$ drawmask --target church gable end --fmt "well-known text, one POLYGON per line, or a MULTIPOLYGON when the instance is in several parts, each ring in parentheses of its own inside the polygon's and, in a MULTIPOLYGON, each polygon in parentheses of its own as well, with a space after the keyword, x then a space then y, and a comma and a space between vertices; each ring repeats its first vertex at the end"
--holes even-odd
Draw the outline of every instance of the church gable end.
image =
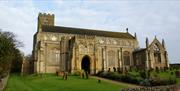
POLYGON ((167 52, 164 46, 165 46, 163 42, 161 44, 159 41, 156 37, 155 38, 152 43, 148 46, 147 50, 150 62, 149 64, 151 68, 161 68, 168 67, 168 63, 167 52))
POLYGON ((164 50, 163 46, 156 37, 151 44, 150 44, 148 48, 151 48, 153 50, 164 50))

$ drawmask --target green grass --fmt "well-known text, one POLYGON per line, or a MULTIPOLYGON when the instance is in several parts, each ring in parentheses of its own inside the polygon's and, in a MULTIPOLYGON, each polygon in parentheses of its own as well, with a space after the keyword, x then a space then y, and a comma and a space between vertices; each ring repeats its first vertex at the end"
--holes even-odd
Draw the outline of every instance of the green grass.
POLYGON ((68 76, 68 80, 62 80, 62 77, 58 77, 52 74, 49 74, 43 75, 43 77, 31 75, 27 76, 21 76, 17 74, 11 74, 9 79, 8 82, 7 87, 6 85, 5 91, 119 91, 121 87, 122 88, 127 88, 127 86, 117 85, 119 84, 114 84, 102 81, 100 82, 102 83, 98 83, 96 79, 91 79, 93 78, 87 79, 81 79, 80 77, 76 76, 68 76))
POLYGON ((180 86, 180 78, 177 78, 177 84, 179 84, 180 86))

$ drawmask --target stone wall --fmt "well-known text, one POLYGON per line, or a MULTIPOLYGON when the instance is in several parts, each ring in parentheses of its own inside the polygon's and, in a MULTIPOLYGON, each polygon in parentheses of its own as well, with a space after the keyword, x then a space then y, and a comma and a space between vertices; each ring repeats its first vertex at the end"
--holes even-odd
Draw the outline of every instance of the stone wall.
POLYGON ((94 36, 66 34, 60 33, 59 34, 55 33, 43 33, 43 32, 38 35, 39 37, 40 38, 36 39, 40 41, 35 48, 38 48, 34 57, 35 61, 35 72, 48 73, 52 73, 56 71, 58 67, 60 71, 61 70, 68 70, 69 73, 73 70, 81 70, 81 66, 82 58, 86 55, 90 56, 91 68, 92 73, 95 73, 102 70, 107 70, 110 68, 112 71, 114 67, 117 68, 115 69, 124 67, 123 64, 123 53, 128 51, 129 55, 129 65, 125 65, 128 67, 133 66, 133 60, 132 53, 134 49, 138 47, 138 42, 137 40, 129 39, 116 38, 106 37, 94 36), (47 71, 50 70, 48 66, 52 66, 51 64, 57 64, 53 67, 56 68, 51 71, 47 71), (60 61, 56 61, 56 59, 58 60, 60 61))
POLYGON ((0 79, 0 91, 4 91, 2 90, 6 87, 9 76, 9 74, 7 77, 0 79))
POLYGON ((168 86, 159 86, 151 87, 147 87, 133 88, 122 89, 119 91, 180 91, 180 85, 170 85, 168 86))

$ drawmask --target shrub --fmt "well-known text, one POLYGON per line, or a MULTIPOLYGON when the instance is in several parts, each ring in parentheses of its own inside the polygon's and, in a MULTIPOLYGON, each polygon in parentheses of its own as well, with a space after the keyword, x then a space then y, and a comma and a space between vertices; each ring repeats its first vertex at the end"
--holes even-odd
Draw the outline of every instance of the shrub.
POLYGON ((151 74, 151 70, 148 70, 147 74, 148 80, 150 78, 151 74))
POLYGON ((145 86, 151 86, 150 80, 148 79, 144 79, 146 80, 142 80, 140 83, 140 85, 145 86))
POLYGON ((106 78, 106 74, 109 72, 99 72, 99 73, 95 75, 106 78))
POLYGON ((138 84, 140 83, 142 79, 139 78, 139 79, 135 77, 128 75, 122 75, 121 77, 121 81, 129 83, 138 84))
POLYGON ((155 70, 157 74, 158 72, 159 74, 159 68, 157 66, 155 70))
POLYGON ((159 79, 155 78, 156 79, 152 79, 150 80, 151 86, 156 86, 165 85, 169 85, 176 84, 176 79, 174 78, 163 79, 159 79))
POLYGON ((120 73, 121 75, 122 71, 121 68, 118 67, 117 69, 118 73, 120 73))
POLYGON ((97 76, 98 76, 104 72, 105 71, 98 71, 96 75, 97 76))
POLYGON ((146 72, 145 71, 141 71, 140 74, 140 75, 143 79, 147 78, 146 72))
POLYGON ((129 72, 132 72, 132 67, 130 67, 129 70, 129 72))
POLYGON ((155 78, 159 77, 158 74, 154 74, 154 77, 157 77, 155 78))
POLYGON ((172 72, 169 74, 174 75, 174 72, 172 72))
POLYGON ((130 75, 125 74, 121 74, 114 72, 100 72, 102 73, 98 73, 97 76, 98 76, 110 79, 118 81, 127 82, 128 83, 139 84, 142 79, 135 77, 134 77, 130 75))
POLYGON ((168 67, 164 67, 164 70, 166 73, 169 68, 168 67))
POLYGON ((145 77, 148 77, 146 76, 146 72, 145 71, 141 71, 141 77, 132 75, 133 74, 120 74, 116 72, 98 72, 97 76, 104 77, 102 78, 107 78, 113 80, 125 82, 129 83, 142 85, 145 86, 154 86, 167 85, 171 85, 176 83, 176 79, 174 78, 161 79, 157 76, 156 78, 156 76, 150 79, 145 77))

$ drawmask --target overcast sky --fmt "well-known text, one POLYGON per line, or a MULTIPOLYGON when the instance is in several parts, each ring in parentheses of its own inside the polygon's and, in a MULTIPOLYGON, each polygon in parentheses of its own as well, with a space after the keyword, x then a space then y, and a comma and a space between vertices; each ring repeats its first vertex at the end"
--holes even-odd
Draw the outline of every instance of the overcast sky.
POLYGON ((129 32, 133 35, 136 31, 139 42, 140 47, 145 47, 145 38, 148 37, 150 42, 153 41, 155 34, 161 43, 162 39, 166 40, 165 41, 169 56, 170 63, 175 63, 180 62, 180 20, 180 1, 176 0, 134 0, 122 0, 124 1, 116 0, 101 0, 97 1, 93 0, 80 0, 72 1, 68 0, 64 1, 57 0, 57 1, 30 0, 24 1, 15 1, 9 0, 11 1, 0 1, 0 28, 4 31, 12 31, 17 35, 17 39, 23 42, 25 46, 21 49, 26 55, 31 54, 32 50, 33 40, 33 35, 37 30, 37 18, 39 12, 44 12, 48 13, 55 14, 55 25, 61 26, 85 28, 96 29, 111 31, 126 32, 125 28, 129 28, 129 32))

